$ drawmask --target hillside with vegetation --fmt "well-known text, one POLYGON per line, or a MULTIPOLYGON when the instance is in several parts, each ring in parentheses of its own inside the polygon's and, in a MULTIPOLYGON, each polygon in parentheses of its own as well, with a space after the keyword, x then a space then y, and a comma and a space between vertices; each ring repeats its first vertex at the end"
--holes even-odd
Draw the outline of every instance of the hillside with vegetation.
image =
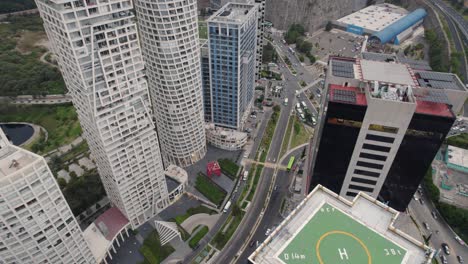
POLYGON ((0 14, 2 14, 20 11, 37 8, 35 3, 34 0, 1 0, 0 3, 0 14))
POLYGON ((39 15, 30 15, 26 16, 13 16, 4 21, 0 25, 0 95, 4 96, 33 95, 37 96, 51 94, 61 94, 65 93, 65 85, 60 72, 53 63, 47 61, 50 57, 47 47, 48 44, 46 35, 39 15), (43 61, 40 58, 44 56, 43 61))

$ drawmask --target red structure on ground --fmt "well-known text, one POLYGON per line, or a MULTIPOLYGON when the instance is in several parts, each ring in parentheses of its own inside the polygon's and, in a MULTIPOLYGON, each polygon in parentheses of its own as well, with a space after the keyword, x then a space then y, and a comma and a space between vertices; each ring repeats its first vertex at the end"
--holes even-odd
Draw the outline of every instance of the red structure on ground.
POLYGON ((221 169, 219 163, 216 161, 212 161, 207 164, 207 176, 210 177, 211 177, 213 173, 217 175, 219 177, 221 174, 221 169))

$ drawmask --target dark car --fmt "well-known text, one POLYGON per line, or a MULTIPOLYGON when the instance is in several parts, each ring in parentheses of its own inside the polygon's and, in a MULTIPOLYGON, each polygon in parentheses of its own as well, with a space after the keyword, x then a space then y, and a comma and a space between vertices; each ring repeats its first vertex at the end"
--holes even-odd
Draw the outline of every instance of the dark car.
POLYGON ((443 255, 441 255, 440 258, 443 264, 447 264, 448 262, 447 263, 447 258, 443 255))
POLYGON ((450 255, 450 251, 448 245, 446 243, 442 243, 442 247, 444 251, 447 255, 450 255))
POLYGON ((255 245, 255 241, 253 240, 249 243, 249 247, 253 247, 255 245))

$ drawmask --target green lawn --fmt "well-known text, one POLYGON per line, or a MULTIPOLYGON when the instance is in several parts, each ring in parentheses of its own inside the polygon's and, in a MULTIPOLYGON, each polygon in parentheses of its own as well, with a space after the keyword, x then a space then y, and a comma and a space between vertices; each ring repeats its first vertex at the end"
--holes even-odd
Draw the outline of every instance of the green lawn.
POLYGON ((159 264, 173 252, 176 250, 168 244, 161 246, 160 239, 159 241, 159 236, 156 230, 153 230, 144 241, 143 245, 139 250, 141 254, 145 257, 145 263, 154 264, 159 264))
POLYGON ((220 205, 224 199, 226 195, 226 191, 225 191, 206 176, 204 174, 200 173, 199 174, 196 179, 195 186, 196 189, 212 202, 217 205, 220 205))
POLYGON ((89 149, 89 147, 86 141, 84 139, 81 143, 75 146, 68 152, 63 155, 62 158, 63 161, 66 162, 70 161, 74 159, 78 156, 82 154, 88 153, 89 149))
POLYGON ((241 202, 248 193, 250 187, 253 181, 253 176, 256 169, 256 165, 253 164, 250 169, 249 174, 249 176, 245 187, 244 187, 242 192, 239 198, 239 202, 240 200, 241 202))
POLYGON ((44 153, 57 148, 63 145, 71 143, 74 139, 80 135, 82 131, 74 108, 71 104, 53 105, 14 105, 0 104, 0 120, 3 122, 26 122, 39 125, 45 128, 48 133, 48 140, 43 145, 36 149, 32 148, 36 153, 44 153))
POLYGON ((193 215, 203 213, 210 214, 208 215, 216 214, 216 211, 213 210, 202 205, 200 205, 197 207, 189 208, 186 212, 185 214, 181 215, 175 217, 175 222, 179 224, 181 224, 188 218, 193 215))
POLYGON ((204 21, 200 21, 200 19, 198 23, 199 27, 199 38, 202 39, 208 39, 208 30, 207 23, 204 21))
POLYGON ((229 225, 226 230, 226 232, 219 231, 213 239, 213 243, 216 248, 220 250, 222 249, 232 236, 239 225, 244 215, 243 211, 240 215, 236 216, 231 215, 231 221, 226 221, 226 222, 220 230, 224 230, 225 226, 225 225, 229 224, 229 225))
POLYGON ((195 248, 195 247, 203 237, 207 234, 209 230, 207 226, 203 226, 189 241, 189 245, 191 248, 195 248))
POLYGON ((254 195, 262 172, 264 166, 262 165, 258 165, 256 170, 255 177, 254 177, 251 190, 246 200, 248 201, 252 201, 254 195))
POLYGON ((238 169, 239 171, 239 167, 236 163, 229 159, 218 159, 218 162, 220 166, 223 173, 230 178, 234 180, 237 175, 238 169))
POLYGON ((261 153, 259 162, 265 162, 268 151, 274 134, 279 117, 280 113, 280 109, 276 108, 274 108, 274 110, 268 123, 262 138, 260 145, 260 149, 264 150, 262 154, 261 153))
POLYGON ((452 145, 458 147, 466 149, 468 149, 468 134, 464 133, 461 134, 456 136, 453 136, 446 139, 448 145, 452 145))
POLYGON ((372 263, 386 264, 401 263, 406 253, 406 250, 375 232, 329 204, 324 204, 306 224, 301 229, 287 245, 279 255, 280 259, 287 264, 324 263, 340 263, 344 261, 350 264, 358 264, 367 263, 370 258, 372 263), (301 256, 296 258, 293 256, 301 256))
POLYGON ((298 119, 297 117, 294 117, 294 126, 293 131, 294 129, 293 135, 291 141, 291 145, 290 147, 291 149, 302 144, 309 142, 312 133, 307 130, 304 126, 298 119))
POLYGON ((293 117, 289 117, 288 124, 285 135, 284 136, 280 153, 279 157, 281 158, 287 151, 288 149, 288 145, 290 137, 292 131, 293 121, 293 117))

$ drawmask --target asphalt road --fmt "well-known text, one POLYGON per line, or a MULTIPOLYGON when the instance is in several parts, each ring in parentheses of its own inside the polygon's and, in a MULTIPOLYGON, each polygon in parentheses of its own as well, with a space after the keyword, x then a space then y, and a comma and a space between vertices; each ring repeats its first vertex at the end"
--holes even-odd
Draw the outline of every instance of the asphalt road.
MULTIPOLYGON (((457 18, 450 12, 448 8, 444 7, 444 5, 447 6, 447 5, 441 1, 437 0, 431 0, 432 3, 436 3, 433 5, 440 10, 444 17, 447 22, 448 26, 450 32, 454 43, 455 49, 458 53, 464 54, 464 51, 463 32, 458 30, 459 28, 455 25, 457 18), (438 2, 442 2, 442 4, 440 3, 438 2)), ((461 58, 460 70, 465 80, 468 80, 468 70, 465 58, 461 58)), ((467 44, 468 46, 468 42, 464 42, 467 44)), ((467 26, 468 28, 468 23, 467 26)))
MULTIPOLYGON (((414 199, 410 202, 409 209, 422 231, 426 237, 433 233, 429 242, 430 246, 437 250, 441 248, 441 243, 446 243, 450 249, 450 255, 446 255, 442 250, 439 254, 443 254, 447 257, 448 263, 458 263, 455 256, 461 255, 466 262, 468 259, 468 248, 460 244, 454 239, 455 235, 451 230, 447 224, 437 212, 437 220, 432 216, 431 212, 436 210, 430 201, 423 194, 423 198, 424 203, 422 204, 414 199), (429 231, 423 226, 425 221, 429 226, 429 231)), ((437 258, 441 264, 440 257, 437 258)))
MULTIPOLYGON (((278 189, 272 193, 267 209, 264 213, 262 210, 269 195, 268 193, 274 177, 275 170, 270 168, 264 168, 255 196, 249 207, 248 212, 231 239, 225 247, 215 259, 213 263, 218 263, 222 261, 237 259, 242 263, 246 261, 249 251, 239 252, 242 246, 246 241, 250 234, 254 234, 252 238, 261 242, 265 237, 264 230, 274 223, 279 223, 281 219, 278 212, 281 205, 282 198, 286 194, 289 180, 287 172, 278 171, 275 184, 278 185, 278 189), (252 230, 260 216, 262 219, 257 230, 252 230)), ((282 140, 287 128, 287 123, 292 110, 297 102, 295 95, 296 90, 301 90, 298 80, 303 80, 307 83, 311 83, 316 79, 299 61, 292 53, 288 51, 286 46, 282 45, 279 36, 275 41, 276 46, 282 56, 286 54, 297 72, 297 76, 292 75, 284 63, 280 63, 280 70, 283 74, 284 79, 284 97, 288 99, 289 103, 287 106, 281 105, 282 109, 267 157, 267 161, 272 162, 278 162, 282 140)))
MULTIPOLYGON (((224 224, 229 214, 230 213, 224 213, 220 218, 214 227, 210 230, 208 234, 200 240, 198 248, 192 251, 192 253, 185 257, 183 263, 191 263, 192 259, 200 253, 212 239, 224 224)), ((264 115, 264 116, 256 134, 257 138, 254 139, 252 149, 249 157, 255 157, 256 151, 261 141, 258 138, 261 138, 265 130, 267 123, 270 118, 272 111, 271 109, 266 109, 264 115)), ((245 182, 241 180, 240 186, 238 192, 230 199, 237 201, 245 186, 245 182)), ((244 169, 248 171, 251 165, 246 165, 244 169)), ((233 209, 231 207, 229 211, 233 209)))
POLYGON ((429 0, 434 4, 435 4, 447 14, 451 17, 458 26, 462 32, 463 36, 463 40, 467 46, 468 44, 468 23, 459 12, 458 12, 452 7, 448 4, 441 0, 429 0))
MULTIPOLYGON (((266 239, 266 232, 269 227, 272 231, 277 225, 279 225, 283 219, 279 212, 280 212, 281 204, 282 201, 285 197, 288 191, 289 186, 293 179, 291 173, 284 171, 279 171, 274 185, 278 187, 272 194, 269 205, 267 209, 261 222, 249 242, 249 246, 245 249, 235 263, 241 264, 248 263, 248 258, 256 248, 259 245, 266 239), (254 241, 253 246, 250 247, 250 241, 254 241)), ((287 156, 284 160, 283 164, 287 163, 290 156, 298 156, 302 152, 302 148, 301 148, 287 156)))

